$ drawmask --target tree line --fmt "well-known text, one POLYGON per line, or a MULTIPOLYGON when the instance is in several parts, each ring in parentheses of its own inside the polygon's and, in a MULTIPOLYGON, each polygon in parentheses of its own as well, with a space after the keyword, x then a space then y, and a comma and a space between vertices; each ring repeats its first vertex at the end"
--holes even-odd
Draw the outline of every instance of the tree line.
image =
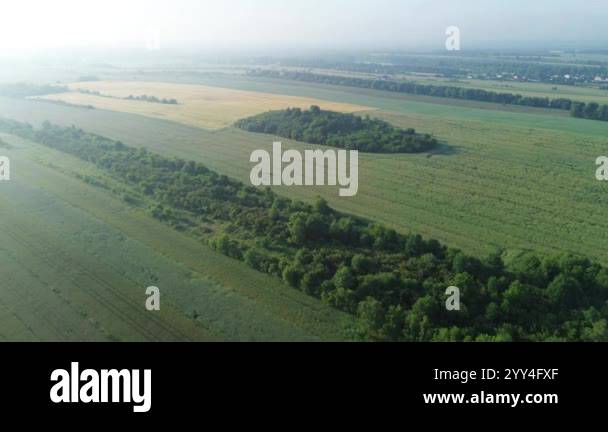
POLYGON ((69 92, 69 88, 65 86, 55 85, 50 85, 46 84, 42 85, 27 83, 11 83, 7 84, 0 84, 0 96, 16 98, 24 98, 28 97, 69 92))
POLYGON ((588 103, 580 102, 573 102, 572 106, 571 113, 573 117, 604 121, 608 121, 608 105, 604 104, 601 105, 597 103, 593 102, 588 103))
POLYGON ((428 134, 417 134, 414 129, 403 129, 397 128, 384 121, 354 115, 322 110, 317 106, 312 106, 309 111, 296 108, 277 111, 272 111, 237 121, 234 126, 251 132, 271 134, 298 141, 372 153, 407 153, 422 152, 430 150, 437 146, 437 140, 428 134))
POLYGON ((177 228, 203 232, 202 239, 223 254, 245 262, 254 269, 282 279, 285 283, 356 317, 350 336, 363 339, 385 341, 608 341, 608 269, 583 257, 566 254, 543 256, 528 251, 506 259, 500 251, 480 259, 416 234, 402 234, 384 225, 335 211, 322 198, 311 204, 279 196, 269 189, 257 189, 214 172, 197 162, 168 158, 72 127, 60 127, 47 122, 39 129, 14 121, 0 120, 0 130, 37 142, 94 164, 120 181, 142 202, 148 203, 152 216, 177 228), (458 312, 446 310, 446 289, 450 286, 460 287, 462 295, 462 310, 458 312))
POLYGON ((121 97, 104 94, 99 91, 87 89, 78 89, 77 91, 80 93, 102 97, 116 99, 139 101, 154 103, 164 104, 177 105, 178 103, 177 99, 173 98, 160 98, 155 96, 143 95, 138 96, 130 95, 126 97, 121 97))
POLYGON ((584 118, 594 120, 608 121, 608 105, 600 105, 596 103, 586 103, 574 101, 568 98, 560 98, 552 99, 547 97, 527 96, 516 94, 490 91, 486 90, 442 85, 421 84, 413 82, 404 82, 320 74, 305 72, 273 71, 268 70, 251 70, 247 73, 251 76, 294 80, 307 82, 363 88, 417 95, 486 102, 508 105, 514 105, 563 110, 570 110, 572 117, 584 118))
MULTIPOLYGON (((566 84, 589 83, 593 82, 596 76, 608 76, 608 67, 606 62, 596 62, 592 60, 576 59, 576 64, 570 64, 562 62, 557 58, 545 54, 533 57, 521 56, 515 56, 511 58, 474 58, 455 55, 433 56, 405 56, 397 54, 382 54, 384 55, 365 56, 357 60, 352 58, 334 59, 280 59, 281 65, 288 67, 311 68, 383 75, 395 75, 413 73, 432 74, 450 78, 458 78, 473 76, 478 79, 493 79, 508 80, 533 81, 556 84, 566 84)), ((276 64, 276 59, 268 62, 268 64, 276 64)))
POLYGON ((152 103, 156 103, 173 105, 177 105, 178 103, 177 99, 173 98, 161 98, 154 96, 145 95, 137 96, 130 95, 124 98, 126 100, 131 100, 142 101, 152 103))

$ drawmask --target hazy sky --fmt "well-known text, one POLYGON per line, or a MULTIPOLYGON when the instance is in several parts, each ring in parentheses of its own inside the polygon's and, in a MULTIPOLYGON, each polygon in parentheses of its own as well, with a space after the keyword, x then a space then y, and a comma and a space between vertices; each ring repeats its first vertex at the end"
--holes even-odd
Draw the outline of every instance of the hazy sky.
POLYGON ((456 25, 461 29, 463 48, 484 45, 491 47, 493 43, 536 41, 549 42, 577 42, 597 45, 608 40, 605 30, 608 20, 608 0, 412 0, 123 0, 3 0, 0 9, 0 53, 18 50, 96 45, 109 46, 141 44, 160 36, 161 48, 184 42, 194 42, 204 47, 217 48, 237 46, 244 47, 341 47, 442 48, 446 26, 456 25))

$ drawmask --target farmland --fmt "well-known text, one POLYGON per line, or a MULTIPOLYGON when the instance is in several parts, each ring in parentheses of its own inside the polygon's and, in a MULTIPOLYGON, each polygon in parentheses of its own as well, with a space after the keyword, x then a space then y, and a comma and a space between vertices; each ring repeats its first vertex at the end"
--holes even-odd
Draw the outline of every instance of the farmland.
POLYGON ((218 129, 228 126, 239 119, 267 111, 290 107, 307 108, 313 105, 319 105, 326 109, 343 112, 369 111, 369 107, 340 103, 335 103, 312 98, 270 94, 196 85, 125 81, 97 81, 68 85, 72 92, 45 96, 44 99, 82 106, 90 106, 101 109, 137 114, 210 129, 218 129), (144 95, 152 96, 162 99, 176 99, 178 104, 157 104, 125 99, 129 97, 138 97, 144 95), (77 90, 100 93, 84 93, 77 90))
MULTIPOLYGON (((431 155, 362 155, 360 163, 360 191, 356 198, 339 200, 333 188, 278 188, 277 192, 311 201, 318 195, 324 196, 335 208, 386 223, 402 231, 420 233, 473 253, 483 254, 497 247, 530 248, 545 252, 568 250, 608 262, 604 209, 608 199, 604 185, 595 180, 595 158, 605 153, 605 137, 608 133, 608 125, 539 112, 513 112, 473 107, 455 107, 448 104, 423 102, 383 92, 296 83, 257 81, 235 78, 232 84, 234 88, 315 98, 322 97, 345 103, 378 108, 370 113, 401 127, 412 127, 421 132, 429 132, 447 143, 449 151, 431 155)), ((144 146, 163 154, 201 161, 211 168, 244 181, 248 180, 249 168, 248 156, 255 149, 270 150, 274 137, 254 134, 230 128, 212 132, 133 115, 53 106, 29 101, 9 102, 1 101, 0 115, 38 123, 46 120, 66 124, 77 124, 85 129, 122 140, 129 145, 144 146)), ((284 140, 284 148, 301 148, 302 144, 284 140)), ((222 86, 230 85, 230 78, 217 79, 222 86)))
POLYGON ((116 341, 261 340, 312 340, 341 339, 346 316, 238 262, 217 254, 191 236, 183 235, 149 217, 143 209, 127 205, 102 189, 85 184, 78 176, 104 177, 101 173, 88 164, 25 140, 2 134, 2 138, 11 148, 2 152, 11 158, 12 180, 1 185, 0 216, 0 265, 2 280, 0 287, 0 340, 116 341), (161 311, 152 313, 144 309, 145 287, 156 284, 161 290, 161 311))
POLYGON ((120 196, 133 205, 146 204, 155 219, 163 221, 176 229, 198 235, 214 249, 259 271, 279 278, 290 286, 356 317, 356 324, 349 333, 356 338, 392 341, 495 341, 524 340, 600 341, 606 338, 605 320, 602 314, 608 289, 608 270, 588 260, 565 253, 541 256, 534 251, 510 256, 506 265, 500 253, 480 259, 446 247, 435 240, 426 241, 417 234, 404 235, 375 222, 350 217, 334 210, 323 200, 315 200, 314 205, 283 198, 269 190, 260 190, 218 174, 200 163, 163 157, 142 149, 130 148, 123 143, 73 128, 46 123, 38 130, 25 123, 0 120, 0 129, 91 163, 112 177, 118 185, 86 177, 82 179, 120 196), (467 288, 468 312, 464 315, 441 312, 444 301, 444 287, 451 283, 467 288), (430 305, 437 313, 425 312, 422 305, 430 305), (537 271, 538 265, 549 271, 537 271), (487 291, 479 289, 487 283, 487 291))
MULTIPOLYGON (((312 203, 320 195, 335 209, 386 224, 404 233, 418 233, 480 257, 503 247, 507 261, 523 248, 546 254, 568 251, 608 263, 608 226, 604 212, 608 199, 604 185, 595 179, 595 158, 606 153, 607 123, 571 118, 559 111, 406 95, 370 90, 221 74, 197 76, 197 84, 125 83, 124 89, 113 89, 109 82, 80 83, 76 86, 98 84, 97 91, 109 97, 74 92, 69 95, 97 98, 107 104, 131 103, 163 114, 115 108, 90 110, 24 99, 0 98, 0 116, 39 125, 45 121, 77 127, 124 142, 127 146, 144 147, 165 156, 200 161, 213 170, 244 182, 249 182, 249 155, 255 150, 272 151, 273 136, 249 132, 230 126, 244 105, 253 107, 262 100, 277 100, 277 107, 296 99, 379 118, 399 127, 432 134, 441 143, 434 152, 419 154, 360 154, 358 194, 355 198, 340 198, 334 187, 274 187, 278 194, 312 203), (170 91, 187 86, 191 94, 215 94, 226 103, 211 99, 190 119, 167 116, 166 111, 180 106, 116 99, 141 93, 186 102, 189 94, 170 91), (238 110, 230 110, 227 95, 236 98, 238 110)), ((192 233, 181 233, 151 218, 146 203, 121 202, 121 184, 91 165, 51 149, 8 135, 1 135, 10 148, 2 150, 11 157, 12 181, 1 185, 4 199, 0 202, 0 263, 6 275, 0 312, 0 338, 10 340, 344 340, 351 318, 267 275, 212 250, 192 233), (152 317, 143 309, 144 289, 150 285, 160 286, 163 297, 161 313, 152 317), (82 177, 99 179, 115 188, 112 192, 83 183, 82 177)), ((284 150, 324 147, 281 138, 284 150)))

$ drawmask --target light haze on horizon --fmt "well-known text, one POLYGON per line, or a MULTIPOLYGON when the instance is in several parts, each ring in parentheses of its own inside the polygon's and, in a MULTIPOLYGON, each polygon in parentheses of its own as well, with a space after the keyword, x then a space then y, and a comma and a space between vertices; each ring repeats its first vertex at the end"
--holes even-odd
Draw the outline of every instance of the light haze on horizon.
POLYGON ((103 1, 71 0, 22 0, 18 2, 11 0, 0 7, 0 52, 39 51, 57 48, 94 47, 114 48, 142 44, 153 34, 160 34, 161 47, 189 44, 212 49, 235 48, 375 48, 379 47, 413 49, 441 49, 446 27, 454 25, 461 29, 463 46, 492 48, 493 44, 499 45, 534 43, 554 47, 562 43, 573 45, 567 47, 608 47, 608 37, 602 32, 608 19, 608 1, 592 0, 583 3, 563 0, 467 0, 222 0, 107 0, 103 1))

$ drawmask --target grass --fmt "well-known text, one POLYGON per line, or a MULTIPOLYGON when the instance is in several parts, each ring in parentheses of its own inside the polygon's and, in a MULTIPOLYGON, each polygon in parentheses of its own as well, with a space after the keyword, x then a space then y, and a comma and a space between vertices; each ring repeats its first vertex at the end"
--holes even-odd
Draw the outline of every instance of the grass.
MULTIPOLYGON (((316 195, 324 196, 336 208, 386 223, 402 231, 418 232, 473 253, 482 254, 501 246, 514 249, 531 248, 546 252, 566 250, 592 257, 608 264, 608 233, 605 210, 608 199, 606 185, 595 179, 595 159, 607 152, 605 138, 608 134, 608 124, 554 115, 510 112, 435 104, 409 100, 387 93, 337 87, 258 81, 236 78, 233 85, 237 88, 330 98, 339 102, 359 104, 378 108, 372 113, 399 126, 414 127, 422 132, 430 132, 449 143, 451 150, 448 154, 387 156, 383 155, 362 155, 360 163, 360 190, 356 198, 339 198, 335 188, 276 188, 278 192, 291 197, 313 200, 316 195)), ((202 161, 211 168, 248 182, 250 153, 256 149, 270 150, 274 137, 248 133, 230 128, 213 132, 140 117, 101 111, 88 112, 67 107, 39 106, 32 102, 8 103, 0 101, 0 115, 37 122, 47 119, 65 124, 75 123, 84 128, 168 155, 202 161)), ((303 144, 283 140, 285 148, 302 148, 303 144)), ((222 85, 228 85, 227 78, 222 78, 222 85)))
POLYGON ((77 83, 69 85, 73 92, 45 96, 43 99, 58 101, 84 106, 91 106, 100 109, 137 114, 210 129, 218 129, 228 126, 237 120, 267 111, 295 107, 306 109, 313 105, 319 105, 325 109, 343 112, 353 112, 371 109, 369 107, 329 102, 313 98, 280 95, 196 85, 125 81, 98 81, 86 83, 77 83), (131 95, 136 96, 145 95, 177 100, 180 104, 174 105, 122 99, 131 95), (78 88, 101 93, 108 97, 78 92, 78 88))
POLYGON ((153 341, 209 340, 340 340, 347 317, 272 278, 249 269, 246 265, 217 254, 190 236, 179 233, 147 216, 143 210, 127 206, 104 190, 87 185, 74 176, 87 175, 102 179, 111 185, 112 181, 90 165, 44 147, 3 134, 2 139, 11 144, 13 148, 5 152, 11 158, 12 180, 1 184, 0 217, 0 265, 2 280, 0 287, 0 340, 93 340, 153 341), (144 309, 144 289, 152 284, 161 288, 161 312, 152 314, 144 309))

